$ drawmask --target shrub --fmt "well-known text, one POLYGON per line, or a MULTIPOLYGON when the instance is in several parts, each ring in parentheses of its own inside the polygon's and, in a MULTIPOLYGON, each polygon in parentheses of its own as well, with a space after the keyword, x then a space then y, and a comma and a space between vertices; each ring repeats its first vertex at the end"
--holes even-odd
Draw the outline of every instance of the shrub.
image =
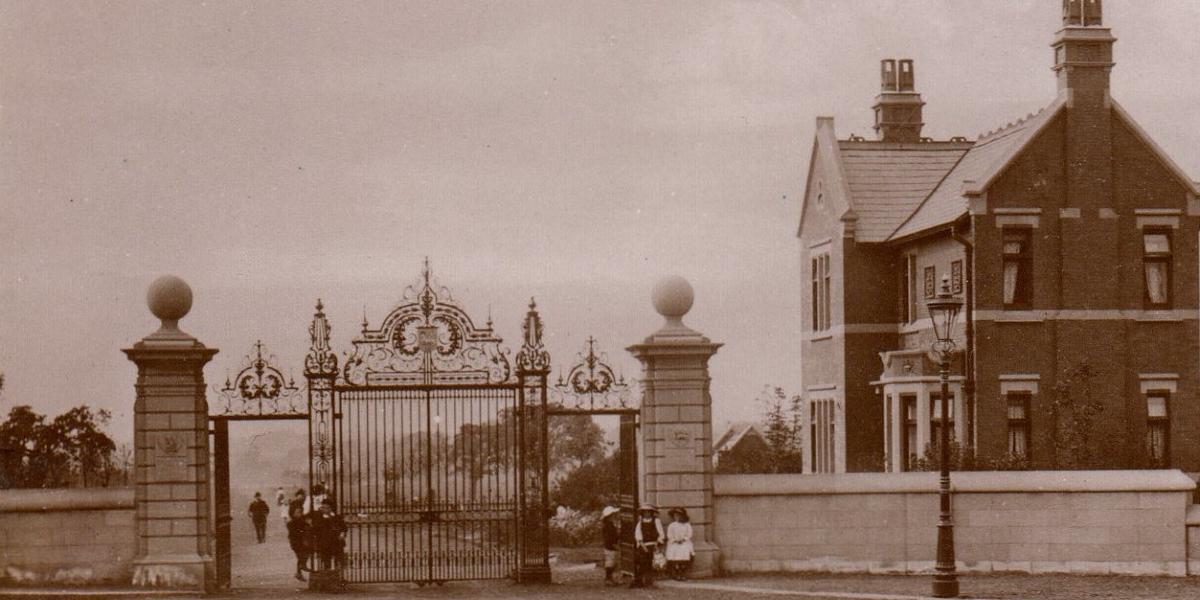
POLYGON ((567 507, 560 506, 550 520, 549 527, 550 546, 569 547, 598 544, 600 537, 600 521, 598 513, 578 511, 567 507))

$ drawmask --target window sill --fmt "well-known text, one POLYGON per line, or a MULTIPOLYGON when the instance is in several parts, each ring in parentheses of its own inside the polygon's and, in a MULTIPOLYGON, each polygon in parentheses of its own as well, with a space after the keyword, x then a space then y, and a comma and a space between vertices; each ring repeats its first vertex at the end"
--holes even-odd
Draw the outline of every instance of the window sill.
POLYGON ((832 333, 827 332, 815 336, 808 339, 809 343, 818 342, 832 340, 833 336, 832 333))
POLYGON ((1172 309, 1168 308, 1147 308, 1137 314, 1135 320, 1139 322, 1182 322, 1184 319, 1172 309))
POLYGON ((1000 323, 1041 323, 1045 321, 1045 317, 1044 312, 1027 309, 1020 309, 1006 308, 996 317, 995 322, 1000 323))

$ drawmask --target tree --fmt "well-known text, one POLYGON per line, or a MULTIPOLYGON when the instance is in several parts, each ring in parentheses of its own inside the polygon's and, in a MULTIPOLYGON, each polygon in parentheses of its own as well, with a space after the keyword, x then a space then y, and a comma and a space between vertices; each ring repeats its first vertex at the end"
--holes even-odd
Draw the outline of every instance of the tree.
POLYGON ((553 503, 582 511, 598 511, 608 504, 612 503, 612 497, 617 494, 620 484, 619 479, 620 467, 618 453, 613 453, 607 456, 581 464, 556 481, 552 495, 553 503))
POLYGON ((549 442, 551 471, 561 476, 590 462, 602 459, 606 453, 606 446, 603 432, 590 415, 553 415, 549 422, 549 442))
POLYGON ((38 462, 40 432, 44 425, 45 417, 33 411, 30 406, 16 406, 11 409, 8 417, 0 426, 0 446, 7 449, 1 458, 3 470, 0 474, 7 486, 16 488, 41 487, 41 476, 45 473, 35 468, 38 462))
POLYGON ((105 410, 94 411, 85 405, 73 408, 55 418, 49 425, 46 431, 46 445, 58 458, 58 463, 66 465, 67 469, 65 473, 67 480, 77 477, 84 488, 89 485, 89 480, 93 483, 99 483, 98 479, 106 469, 117 445, 100 429, 111 420, 111 413, 105 410))
POLYGON ((802 405, 799 395, 788 398, 782 387, 774 387, 767 385, 758 399, 763 411, 764 436, 770 452, 766 472, 773 473, 802 473, 803 428, 802 423, 802 405))
POLYGON ((40 487, 44 488, 97 485, 108 485, 113 469, 113 456, 116 449, 115 443, 101 428, 110 421, 110 413, 105 410, 94 411, 86 405, 74 408, 49 421, 26 405, 11 408, 8 418, 0 426, 0 445, 11 450, 4 453, 2 478, 12 487, 40 487))

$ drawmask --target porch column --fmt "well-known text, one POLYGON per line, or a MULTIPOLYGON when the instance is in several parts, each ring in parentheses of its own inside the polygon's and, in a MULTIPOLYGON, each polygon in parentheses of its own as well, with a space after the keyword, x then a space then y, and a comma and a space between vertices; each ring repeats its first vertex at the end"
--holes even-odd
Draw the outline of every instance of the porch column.
POLYGON ((713 484, 711 402, 708 361, 721 346, 684 325, 680 319, 691 309, 694 297, 693 289, 686 280, 673 275, 662 280, 654 288, 652 295, 654 307, 666 320, 662 328, 628 350, 642 362, 644 394, 641 411, 641 424, 644 473, 643 488, 645 501, 658 506, 663 513, 670 508, 681 507, 687 510, 693 527, 695 555, 691 576, 710 577, 719 570, 719 550, 713 542, 713 484))
POLYGON ((218 352, 178 329, 178 322, 192 308, 192 290, 179 278, 165 275, 151 285, 146 298, 151 312, 163 322, 160 328, 123 352, 138 366, 135 407, 135 490, 137 550, 134 562, 133 585, 211 591, 216 581, 209 518, 209 450, 208 419, 203 367, 218 352))

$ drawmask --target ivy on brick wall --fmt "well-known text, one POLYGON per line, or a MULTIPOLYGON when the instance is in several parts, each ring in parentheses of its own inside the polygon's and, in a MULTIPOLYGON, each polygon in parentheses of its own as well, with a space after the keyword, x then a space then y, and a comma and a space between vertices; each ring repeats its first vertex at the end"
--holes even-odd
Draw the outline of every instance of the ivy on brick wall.
POLYGON ((1095 445, 1096 419, 1104 410, 1103 404, 1094 398, 1091 393, 1095 370, 1086 361, 1064 368, 1057 380, 1050 398, 1049 411, 1050 430, 1053 438, 1050 469, 1085 469, 1097 467, 1097 449, 1095 445))

